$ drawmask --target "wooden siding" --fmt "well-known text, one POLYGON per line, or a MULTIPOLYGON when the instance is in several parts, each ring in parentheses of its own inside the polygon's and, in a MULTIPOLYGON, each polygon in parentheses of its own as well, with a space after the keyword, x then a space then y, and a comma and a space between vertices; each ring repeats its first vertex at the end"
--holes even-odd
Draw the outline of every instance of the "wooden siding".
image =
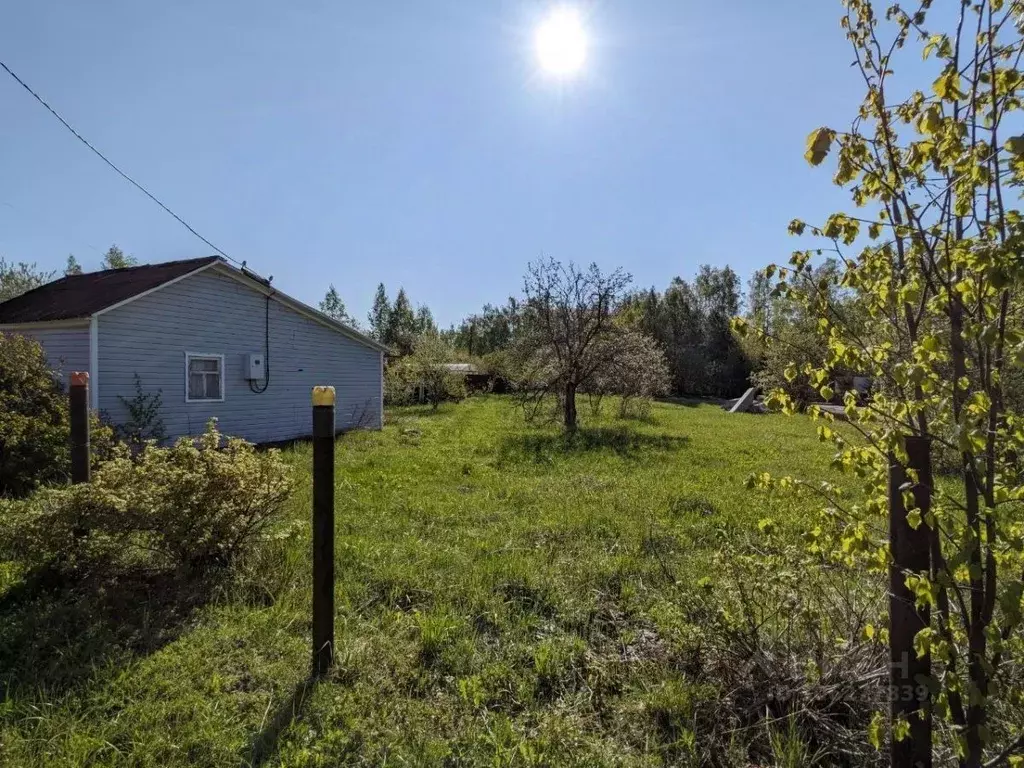
POLYGON ((218 418, 221 432, 257 442, 274 442, 311 434, 310 390, 315 385, 335 385, 337 392, 337 428, 378 427, 381 422, 380 353, 324 326, 271 299, 270 304, 269 387, 265 393, 254 393, 243 376, 247 354, 264 352, 266 296, 232 279, 208 270, 99 316, 99 407, 115 422, 125 421, 128 413, 118 397, 134 395, 134 374, 139 373, 144 391, 162 391, 162 416, 169 438, 200 433, 211 416, 218 418), (185 352, 224 355, 225 395, 224 402, 185 402, 185 352))

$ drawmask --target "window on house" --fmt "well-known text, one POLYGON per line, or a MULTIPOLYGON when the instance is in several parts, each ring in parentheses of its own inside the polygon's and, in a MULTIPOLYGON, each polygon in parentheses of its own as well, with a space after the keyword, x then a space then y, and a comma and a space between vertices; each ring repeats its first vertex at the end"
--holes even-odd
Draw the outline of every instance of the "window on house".
POLYGON ((223 355, 192 354, 188 353, 186 357, 186 402, 203 401, 219 401, 224 400, 223 355))

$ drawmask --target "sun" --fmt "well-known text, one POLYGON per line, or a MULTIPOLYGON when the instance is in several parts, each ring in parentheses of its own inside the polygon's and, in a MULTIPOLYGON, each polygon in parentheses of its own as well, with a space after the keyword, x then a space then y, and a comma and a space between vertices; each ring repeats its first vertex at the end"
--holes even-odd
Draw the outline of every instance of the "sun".
POLYGON ((578 12, 570 7, 561 7, 553 10, 537 29, 535 35, 535 44, 536 52, 541 68, 549 74, 560 77, 570 77, 579 73, 586 61, 587 45, 587 37, 578 12))

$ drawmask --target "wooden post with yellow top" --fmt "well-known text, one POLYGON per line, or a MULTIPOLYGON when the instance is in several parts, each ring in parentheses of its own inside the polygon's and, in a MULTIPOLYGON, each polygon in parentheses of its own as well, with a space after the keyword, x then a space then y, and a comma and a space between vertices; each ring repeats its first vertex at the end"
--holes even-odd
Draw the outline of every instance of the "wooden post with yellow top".
POLYGON ((328 386, 319 386, 312 389, 313 448, 313 596, 312 600, 313 672, 316 677, 325 674, 333 662, 334 628, 334 513, 335 403, 335 388, 328 386))
POLYGON ((69 396, 70 418, 70 450, 71 480, 74 484, 90 482, 91 469, 89 408, 89 372, 72 372, 69 396))

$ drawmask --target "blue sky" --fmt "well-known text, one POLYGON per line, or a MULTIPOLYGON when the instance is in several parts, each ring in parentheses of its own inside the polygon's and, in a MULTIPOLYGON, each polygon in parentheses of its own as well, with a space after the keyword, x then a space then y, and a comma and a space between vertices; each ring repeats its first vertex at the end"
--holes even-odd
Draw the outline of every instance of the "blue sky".
MULTIPOLYGON (((333 281, 354 314, 363 319, 380 280, 394 293, 401 284, 445 325, 519 290, 526 263, 542 255, 628 269, 639 285, 664 287, 674 275, 691 276, 701 263, 733 266, 745 280, 754 269, 785 257, 798 244, 785 234, 788 221, 797 216, 813 221, 844 205, 845 194, 831 187, 828 170, 808 168, 802 157, 808 131, 822 124, 848 125, 861 92, 839 24, 840 0, 697 2, 693 0, 596 0, 578 3, 592 38, 586 69, 574 82, 559 83, 537 71, 532 32, 554 4, 533 0, 395 0, 384 2, 186 0, 170 3, 52 1, 8 4, 0 24, 0 57, 95 144, 217 245, 301 299, 314 304, 333 281)), ((101 163, 11 79, 0 71, 0 256, 58 269, 71 252, 89 269, 113 242, 145 262, 206 255, 210 249, 101 163)))

